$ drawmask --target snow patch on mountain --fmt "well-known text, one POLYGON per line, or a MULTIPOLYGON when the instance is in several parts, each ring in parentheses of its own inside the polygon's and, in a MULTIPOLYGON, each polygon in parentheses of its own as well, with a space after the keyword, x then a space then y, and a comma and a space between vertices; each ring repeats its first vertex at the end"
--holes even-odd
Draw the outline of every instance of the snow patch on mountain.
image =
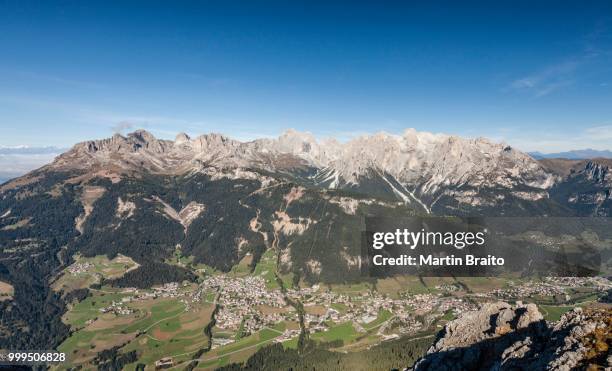
MULTIPOLYGON (((484 138, 470 139, 442 134, 435 134, 408 129, 401 135, 382 133, 359 137, 344 143, 331 139, 318 142, 312 134, 290 130, 275 139, 261 139, 249 142, 240 142, 219 134, 208 134, 192 138, 180 133, 174 141, 158 140, 146 131, 139 130, 124 137, 118 134, 108 139, 80 143, 57 158, 51 168, 74 167, 89 170, 92 166, 111 167, 119 173, 144 169, 152 172, 185 175, 196 173, 206 173, 214 179, 258 179, 264 186, 271 182, 261 171, 295 174, 310 169, 307 179, 319 186, 334 189, 343 188, 356 189, 373 176, 380 176, 396 197, 404 202, 418 205, 429 211, 434 200, 447 190, 484 189, 504 188, 510 190, 519 185, 546 192, 559 178, 546 171, 539 162, 528 155, 506 145, 492 142, 484 138)), ((526 198, 541 197, 534 193, 526 198)))

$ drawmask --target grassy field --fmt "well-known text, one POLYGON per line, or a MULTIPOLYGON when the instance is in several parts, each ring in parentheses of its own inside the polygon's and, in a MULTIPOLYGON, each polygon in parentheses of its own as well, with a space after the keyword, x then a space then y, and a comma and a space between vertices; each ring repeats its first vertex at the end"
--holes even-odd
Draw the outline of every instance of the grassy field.
POLYGON ((202 356, 198 368, 209 368, 213 369, 234 362, 242 362, 244 361, 262 347, 271 344, 276 337, 280 336, 286 325, 281 323, 271 328, 265 328, 254 334, 244 337, 237 341, 214 349, 202 356))
MULTIPOLYGON (((380 342, 380 337, 376 333, 382 324, 389 320, 392 316, 391 312, 385 310, 381 310, 377 318, 369 323, 362 326, 366 333, 357 331, 351 322, 346 322, 339 324, 332 324, 328 331, 320 332, 312 334, 311 337, 314 340, 324 342, 331 342, 341 340, 343 345, 341 349, 346 350, 351 350, 363 348, 376 344, 380 342)), ((287 348, 293 348, 297 347, 297 339, 293 339, 283 344, 287 348)))
MULTIPOLYGON (((142 330, 146 331, 155 326, 163 320, 176 317, 184 311, 184 304, 177 300, 167 299, 163 299, 159 300, 149 300, 138 302, 131 306, 145 313, 138 321, 136 321, 125 328, 127 332, 142 330)), ((165 321, 167 327, 169 322, 165 321)))
POLYGON ((297 349, 298 345, 298 337, 296 337, 282 343, 283 347, 286 349, 297 349))
POLYGON ((377 318, 373 321, 369 323, 363 325, 364 329, 369 330, 367 331, 372 330, 377 328, 392 317, 392 313, 386 310, 381 310, 379 313, 377 318))
POLYGON ((329 306, 334 309, 343 314, 344 313, 348 310, 348 308, 345 304, 341 303, 333 303, 329 306))
POLYGON ((448 311, 444 313, 444 314, 441 318, 441 320, 447 321, 451 321, 455 319, 455 315, 453 314, 452 310, 448 310, 448 311))
POLYGON ((165 356, 171 356, 178 360, 189 359, 191 355, 208 343, 208 339, 202 331, 209 322, 214 308, 214 304, 203 302, 185 312, 185 305, 180 300, 172 298, 160 298, 124 303, 135 312, 128 315, 103 314, 98 310, 128 295, 123 293, 111 293, 96 291, 94 295, 77 304, 64 318, 65 322, 71 325, 76 331, 60 345, 59 350, 67 353, 69 360, 74 364, 92 360, 100 350, 123 345, 122 352, 137 350, 141 356, 138 362, 150 364, 165 356))
POLYGON ((166 264, 176 265, 182 267, 186 267, 191 269, 200 276, 209 275, 214 275, 220 273, 219 271, 212 267, 208 265, 201 263, 196 263, 194 255, 188 256, 182 255, 180 248, 176 248, 174 253, 171 258, 165 260, 166 264))
POLYGON ((360 334, 356 331, 352 323, 353 322, 347 322, 331 327, 328 331, 315 333, 310 336, 314 340, 318 340, 328 342, 339 340, 342 340, 345 344, 355 340, 360 334))
POLYGON ((270 289, 275 289, 279 288, 278 284, 276 281, 274 273, 276 272, 276 257, 273 250, 267 250, 262 256, 260 260, 257 264, 253 273, 256 276, 262 276, 266 282, 266 286, 270 289))
MULTIPOLYGON (((276 280, 275 275, 277 271, 276 266, 276 258, 275 251, 269 248, 262 256, 256 266, 253 272, 253 276, 261 276, 265 279, 266 286, 269 290, 278 289, 280 288, 276 280)), ((285 287, 289 288, 292 284, 293 274, 283 274, 285 275, 280 275, 280 277, 284 283, 285 287)))
POLYGON ((131 325, 129 329, 137 329, 144 334, 123 348, 124 353, 136 349, 140 354, 139 363, 151 364, 163 357, 173 357, 175 361, 189 360, 195 352, 207 345, 209 339, 203 332, 204 327, 210 322, 214 306, 209 303, 204 303, 189 311, 184 311, 184 305, 176 300, 167 301, 147 306, 149 311, 149 316, 131 325))
MULTIPOLYGON (((154 325, 146 334, 139 337, 123 348, 126 352, 136 349, 142 354, 138 362, 127 366, 126 370, 133 370, 138 363, 151 364, 163 357, 172 357, 176 363, 183 362, 184 367, 192 359, 195 352, 205 346, 208 340, 203 334, 200 327, 204 322, 198 323, 198 326, 194 326, 195 318, 211 317, 212 305, 206 314, 201 313, 196 316, 182 315, 177 318, 169 318, 154 325)), ((235 342, 213 349, 201 356, 198 368, 216 368, 232 362, 241 362, 247 359, 263 346, 271 344, 274 339, 280 335, 287 325, 282 322, 270 328, 266 328, 254 334, 242 338, 235 342)), ((232 334, 228 333, 224 336, 218 332, 212 331, 215 337, 233 338, 232 334)))
POLYGON ((235 265, 230 272, 230 275, 234 277, 243 277, 247 276, 251 273, 251 269, 250 264, 251 266, 253 259, 253 255, 249 254, 243 257, 238 264, 235 265))
POLYGON ((124 295, 117 293, 112 294, 102 293, 97 293, 78 304, 64 316, 64 321, 76 331, 59 346, 58 350, 66 353, 69 360, 75 363, 81 363, 92 359, 99 351, 122 345, 134 339, 138 334, 134 331, 125 331, 125 325, 138 320, 138 313, 119 317, 109 313, 105 314, 101 313, 99 309, 109 305, 114 301, 120 301, 124 295), (94 321, 88 323, 89 319, 94 321))
POLYGON ((370 291, 372 288, 372 284, 365 282, 364 283, 346 284, 327 284, 327 288, 336 293, 343 294, 350 296, 357 296, 362 294, 362 293, 370 291))
POLYGON ((72 329, 78 329, 83 327, 88 320, 94 319, 100 315, 100 308, 106 307, 112 304, 113 301, 121 301, 122 298, 129 295, 116 291, 103 292, 94 290, 93 295, 74 305, 63 317, 64 323, 70 325, 72 329))
POLYGON ((63 291, 67 292, 82 288, 86 288, 100 281, 100 277, 111 279, 117 278, 122 276, 128 271, 136 268, 139 266, 130 258, 122 255, 118 255, 110 261, 105 255, 101 255, 93 257, 83 257, 79 255, 74 255, 75 262, 63 272, 61 276, 53 283, 52 288, 56 291, 63 291), (70 273, 70 269, 79 266, 89 266, 81 272, 77 273, 70 273))
POLYGON ((540 305, 539 307, 544 317, 548 321, 558 321, 563 314, 570 310, 574 308, 573 306, 558 306, 540 305))
POLYGON ((420 294, 429 293, 430 291, 417 277, 400 276, 384 279, 379 279, 376 284, 376 288, 381 294, 385 294, 395 298, 402 292, 408 292, 414 294, 420 294))
POLYGON ((469 289, 472 293, 488 292, 494 289, 500 288, 504 288, 508 287, 508 278, 492 277, 462 277, 457 279, 457 282, 463 285, 469 289))
POLYGON ((463 277, 459 278, 447 277, 430 277, 404 276, 398 276, 393 278, 379 279, 376 284, 377 291, 388 296, 395 298, 401 293, 410 294, 418 294, 437 293, 442 291, 436 286, 447 285, 453 285, 459 287, 458 291, 478 293, 481 292, 487 292, 493 289, 507 287, 508 282, 508 278, 490 277, 463 277))

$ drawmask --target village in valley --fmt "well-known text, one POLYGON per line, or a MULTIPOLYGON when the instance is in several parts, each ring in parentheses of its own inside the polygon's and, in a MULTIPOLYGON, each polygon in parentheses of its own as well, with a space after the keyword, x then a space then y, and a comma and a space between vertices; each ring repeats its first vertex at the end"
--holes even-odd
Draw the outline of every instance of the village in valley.
POLYGON ((581 303, 595 301, 612 287, 611 281, 603 277, 583 278, 548 278, 526 282, 520 279, 476 278, 469 279, 400 277, 362 283, 336 285, 299 283, 296 287, 288 277, 278 276, 273 270, 273 256, 267 253, 252 272, 239 268, 225 274, 204 266, 194 269, 198 274, 197 282, 173 282, 147 289, 121 288, 100 284, 102 277, 115 276, 119 268, 127 271, 137 264, 123 256, 110 260, 105 257, 80 258, 64 272, 54 287, 59 288, 89 287, 90 295, 82 301, 74 302, 63 321, 71 326, 73 333, 58 349, 67 353, 69 360, 75 365, 92 361, 101 350, 117 347, 123 351, 137 349, 142 355, 139 361, 171 367, 191 360, 196 353, 209 344, 211 349, 199 358, 201 365, 208 365, 212 368, 232 362, 243 361, 260 348, 273 343, 281 343, 284 347, 295 348, 301 332, 306 332, 313 341, 332 344, 334 349, 341 351, 355 351, 403 337, 433 336, 445 323, 464 312, 477 309, 481 303, 491 301, 529 301, 537 303, 550 320, 556 320, 564 312, 581 303), (203 330, 211 323, 208 334, 203 330))

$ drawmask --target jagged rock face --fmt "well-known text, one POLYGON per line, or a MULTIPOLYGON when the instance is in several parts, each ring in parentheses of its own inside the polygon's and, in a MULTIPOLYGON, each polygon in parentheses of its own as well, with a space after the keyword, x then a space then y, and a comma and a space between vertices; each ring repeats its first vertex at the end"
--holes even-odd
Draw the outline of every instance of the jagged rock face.
MULTIPOLYGON (((309 184, 325 188, 346 189, 374 195, 386 195, 428 211, 433 206, 445 208, 449 203, 495 206, 504 198, 532 201, 549 198, 547 191, 557 178, 529 156, 512 148, 483 139, 466 139, 440 134, 420 133, 410 128, 401 136, 382 133, 357 138, 346 143, 340 143, 332 139, 319 142, 310 134, 288 131, 276 139, 264 139, 243 143, 218 134, 203 135, 193 139, 185 134, 179 134, 174 141, 158 140, 149 133, 139 130, 124 137, 118 134, 109 139, 80 143, 58 158, 49 168, 54 169, 76 168, 86 170, 98 167, 112 168, 119 172, 137 172, 144 169, 151 172, 177 175, 199 172, 211 167, 228 169, 248 168, 289 173, 309 184), (508 192, 500 197, 500 192, 508 192), (510 192, 518 187, 518 191, 510 192)), ((595 175, 601 177, 601 171, 595 175)))
POLYGON ((612 173, 610 169, 612 166, 612 159, 608 159, 598 158, 599 159, 585 160, 551 159, 544 159, 539 161, 547 171, 555 175, 560 179, 564 179, 582 177, 594 183, 597 183, 603 185, 612 185, 612 173))
POLYGON ((549 159, 540 161, 547 170, 556 175, 558 179, 554 187, 549 190, 551 197, 560 203, 566 203, 580 215, 589 216, 608 216, 612 214, 612 173, 610 169, 612 166, 612 159, 576 160, 549 159))
POLYGON ((219 134, 209 134, 191 138, 185 134, 179 134, 174 141, 157 139, 148 132, 139 130, 124 137, 118 134, 108 139, 79 143, 46 168, 60 171, 77 169, 91 173, 103 171, 102 176, 119 178, 123 174, 135 175, 144 171, 166 175, 177 175, 222 173, 237 180, 253 170, 289 175, 303 185, 332 189, 348 190, 370 196, 396 200, 422 211, 440 214, 495 215, 607 216, 612 214, 612 184, 611 159, 571 160, 549 159, 538 161, 513 148, 484 139, 465 139, 460 137, 420 132, 410 129, 402 135, 378 134, 360 137, 343 144, 333 140, 317 141, 312 135, 291 130, 274 139, 262 139, 249 142, 240 142, 219 134))
POLYGON ((595 162, 589 161, 585 167, 584 172, 587 178, 593 182, 603 184, 612 182, 612 173, 610 173, 608 166, 595 162))
POLYGON ((442 187, 457 186, 468 184, 475 187, 484 187, 496 185, 512 186, 518 182, 541 188, 545 188, 550 185, 550 178, 533 159, 523 153, 501 145, 492 143, 484 139, 468 140, 452 136, 425 134, 408 131, 402 136, 394 136, 383 134, 360 138, 346 144, 340 157, 329 164, 349 182, 353 182, 357 176, 362 174, 368 169, 374 167, 393 176, 400 182, 419 188, 421 193, 434 194, 442 187))
POLYGON ((535 304, 524 305, 520 303, 514 306, 503 302, 485 304, 480 310, 467 313, 455 320, 448 323, 439 335, 437 340, 424 357, 415 364, 411 370, 419 371, 427 370, 568 370, 593 364, 612 366, 606 358, 607 350, 602 344, 610 339, 610 323, 612 319, 612 309, 591 309, 587 311, 577 308, 563 315, 560 320, 554 323, 546 323, 535 304))
POLYGON ((342 143, 332 140, 319 143, 310 135, 290 131, 275 140, 257 141, 274 150, 289 153, 309 161, 314 165, 336 173, 341 183, 352 184, 359 183, 359 178, 373 169, 390 175, 406 185, 417 186, 425 193, 434 193, 442 186, 470 184, 474 186, 486 186, 503 184, 509 186, 518 181, 534 187, 547 188, 552 184, 552 177, 542 169, 540 164, 527 155, 504 145, 494 143, 482 138, 468 139, 440 134, 420 133, 408 128, 401 136, 382 133, 357 138, 346 143, 342 143))
POLYGON ((220 135, 214 134, 199 137, 192 140, 184 134, 178 136, 176 141, 161 140, 157 139, 151 134, 143 130, 139 130, 124 137, 118 134, 109 139, 83 142, 76 145, 70 150, 58 157, 51 167, 53 169, 90 169, 97 166, 113 167, 120 172, 138 171, 145 170, 160 173, 183 173, 189 170, 188 165, 194 166, 199 162, 215 158, 220 159, 231 156, 240 143, 220 135))

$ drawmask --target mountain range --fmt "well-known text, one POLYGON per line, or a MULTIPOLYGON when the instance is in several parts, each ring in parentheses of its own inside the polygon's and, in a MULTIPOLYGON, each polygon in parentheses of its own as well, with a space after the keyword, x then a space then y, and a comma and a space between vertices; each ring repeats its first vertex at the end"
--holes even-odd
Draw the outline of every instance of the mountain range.
POLYGON ((582 149, 584 150, 575 150, 564 152, 552 153, 530 152, 528 154, 536 159, 553 158, 560 158, 576 160, 592 159, 601 158, 612 158, 612 151, 606 150, 582 149))
POLYGON ((137 131, 125 137, 116 135, 108 139, 80 143, 59 157, 42 171, 77 171, 95 173, 94 169, 103 170, 120 177, 141 172, 172 176, 206 174, 215 178, 261 178, 265 173, 288 177, 302 186, 318 189, 346 190, 354 193, 402 202, 418 211, 441 213, 457 213, 490 212, 497 215, 523 214, 530 211, 546 214, 606 215, 609 211, 609 196, 606 192, 610 179, 608 160, 570 161, 537 161, 530 156, 511 147, 494 143, 484 138, 470 139, 438 134, 421 133, 409 128, 401 136, 382 133, 361 137, 342 144, 332 139, 319 142, 311 135, 290 130, 275 139, 263 139, 243 143, 218 134, 203 135, 193 139, 184 134, 179 134, 175 141, 159 140, 146 131, 137 131), (583 183, 590 190, 579 197, 566 196, 567 183, 583 183))
POLYGON ((317 141, 312 135, 289 130, 278 138, 241 142, 219 134, 207 134, 193 138, 181 133, 173 140, 162 140, 141 129, 130 134, 79 143, 49 164, 0 186, 0 280, 14 286, 13 300, 0 302, 0 348, 17 349, 47 348, 66 336, 68 329, 60 320, 68 298, 51 290, 50 284, 61 270, 72 263, 73 256, 126 255, 138 263, 140 268, 130 271, 118 285, 149 286, 191 277, 187 269, 167 263, 176 254, 192 258, 192 264, 204 264, 220 271, 228 271, 249 254, 253 269, 265 251, 275 251, 279 273, 292 273, 296 282, 354 282, 363 280, 360 270, 361 233, 365 216, 403 217, 413 215, 530 216, 612 216, 612 160, 538 160, 511 147, 482 138, 472 139, 406 130, 401 136, 383 133, 360 137, 343 144, 335 140, 317 141))

